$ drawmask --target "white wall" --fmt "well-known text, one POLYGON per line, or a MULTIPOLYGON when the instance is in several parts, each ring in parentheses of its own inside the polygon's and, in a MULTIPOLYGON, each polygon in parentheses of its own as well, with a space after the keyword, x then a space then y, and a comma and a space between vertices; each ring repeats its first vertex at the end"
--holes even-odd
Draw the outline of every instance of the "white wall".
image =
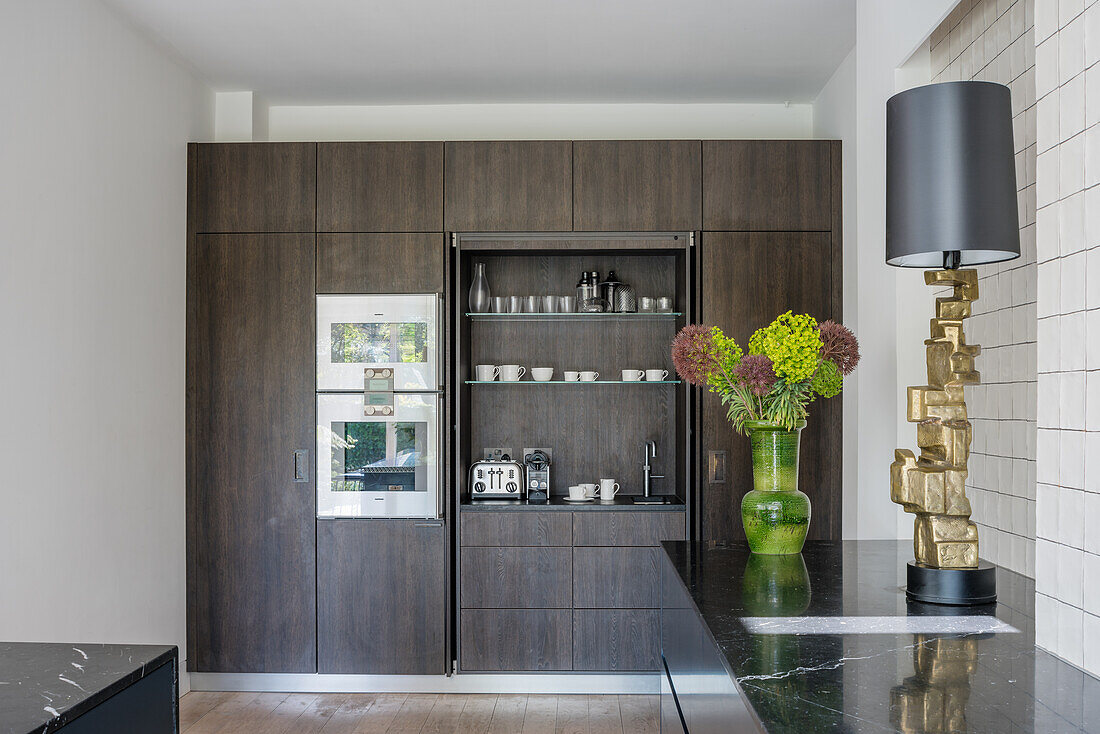
MULTIPOLYGON (((813 137, 842 140, 842 200, 843 284, 843 322, 859 334, 856 224, 857 220, 856 173, 856 51, 854 48, 839 66, 813 103, 813 137)), ((847 379, 841 395, 844 427, 843 446, 842 531, 844 537, 857 537, 859 496, 858 489, 859 434, 858 411, 860 368, 847 379)))
POLYGON ((184 381, 186 141, 212 135, 212 94, 191 74, 94 0, 36 0, 0 3, 0 215, 0 443, 0 638, 8 640, 155 643, 184 645, 184 381))
POLYGON ((807 104, 778 105, 774 104, 476 104, 466 105, 330 106, 271 106, 267 113, 268 140, 291 141, 335 140, 487 140, 510 139, 654 139, 807 138, 812 136, 812 106, 807 104))

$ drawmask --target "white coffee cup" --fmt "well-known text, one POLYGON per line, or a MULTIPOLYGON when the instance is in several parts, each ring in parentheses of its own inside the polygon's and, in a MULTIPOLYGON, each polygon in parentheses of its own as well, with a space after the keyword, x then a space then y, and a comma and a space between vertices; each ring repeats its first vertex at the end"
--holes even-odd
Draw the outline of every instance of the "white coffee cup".
POLYGON ((601 502, 610 503, 614 502, 615 495, 620 491, 620 485, 613 479, 601 479, 599 486, 599 496, 601 502))
POLYGON ((554 372, 553 368, 545 367, 531 368, 532 380, 540 382, 546 382, 551 380, 554 372))
POLYGON ((649 369, 645 371, 645 381, 656 382, 667 380, 669 374, 668 370, 656 369, 649 369))
POLYGON ((587 382, 592 382, 597 380, 599 376, 599 373, 595 371, 579 371, 579 377, 580 381, 587 382))
POLYGON ((575 486, 583 490, 585 498, 594 499, 597 493, 597 485, 594 483, 582 483, 575 486))
POLYGON ((568 370, 563 373, 565 381, 570 382, 579 380, 579 371, 568 371, 568 370))
POLYGON ((625 369, 621 371, 622 380, 627 382, 640 381, 645 373, 641 370, 625 369))
POLYGON ((494 365, 476 365, 475 372, 477 381, 486 382, 494 381, 500 373, 500 368, 494 365))
POLYGON ((589 496, 586 490, 586 486, 595 486, 593 485, 573 485, 568 488, 568 496, 570 500, 578 501, 588 499, 589 496))
POLYGON ((513 382, 519 381, 522 376, 526 373, 526 368, 519 365, 502 365, 499 367, 500 381, 513 382))

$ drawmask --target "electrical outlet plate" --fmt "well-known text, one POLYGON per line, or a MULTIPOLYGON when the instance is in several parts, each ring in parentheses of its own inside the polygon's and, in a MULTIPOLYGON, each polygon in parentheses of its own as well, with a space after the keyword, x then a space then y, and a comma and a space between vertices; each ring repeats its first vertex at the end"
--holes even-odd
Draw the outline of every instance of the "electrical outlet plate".
POLYGON ((526 463, 527 457, 534 451, 543 451, 553 464, 552 449, 544 447, 531 447, 529 448, 523 448, 522 463, 526 463))
POLYGON ((483 450, 483 458, 487 460, 502 460, 506 455, 514 459, 511 447, 485 447, 483 450))

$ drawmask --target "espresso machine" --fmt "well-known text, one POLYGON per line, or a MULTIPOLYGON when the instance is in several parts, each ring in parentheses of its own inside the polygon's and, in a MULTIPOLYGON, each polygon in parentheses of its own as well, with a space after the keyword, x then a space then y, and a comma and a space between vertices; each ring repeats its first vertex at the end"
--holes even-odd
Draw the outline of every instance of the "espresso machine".
POLYGON ((538 449, 526 449, 524 452, 525 482, 528 502, 534 504, 545 504, 549 501, 550 481, 550 470, 551 458, 548 450, 538 449))

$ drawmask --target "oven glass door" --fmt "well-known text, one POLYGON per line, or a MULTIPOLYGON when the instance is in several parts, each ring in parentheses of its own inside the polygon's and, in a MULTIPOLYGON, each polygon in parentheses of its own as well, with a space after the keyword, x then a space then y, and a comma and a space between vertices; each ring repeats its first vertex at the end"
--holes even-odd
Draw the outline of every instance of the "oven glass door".
POLYGON ((318 426, 317 467, 318 517, 439 517, 440 465, 439 458, 441 393, 392 394, 392 415, 364 416, 364 395, 360 394, 319 394, 317 406, 318 426))
POLYGON ((392 390, 438 390, 440 386, 438 342, 440 299, 437 294, 417 295, 321 295, 317 297, 317 391, 364 389, 364 368, 393 369, 392 390))

